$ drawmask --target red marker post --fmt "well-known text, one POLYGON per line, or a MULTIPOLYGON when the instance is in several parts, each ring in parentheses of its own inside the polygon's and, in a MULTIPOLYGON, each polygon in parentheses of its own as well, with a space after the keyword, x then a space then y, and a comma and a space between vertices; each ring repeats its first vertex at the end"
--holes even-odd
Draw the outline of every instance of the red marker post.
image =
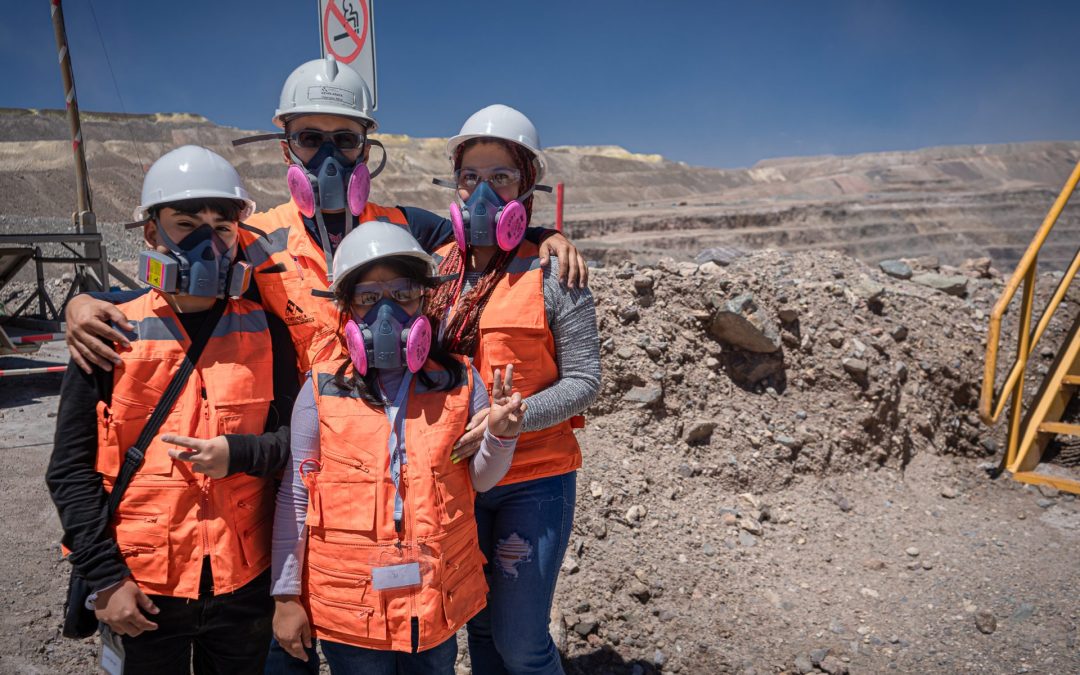
POLYGON ((556 230, 561 233, 563 232, 563 218, 564 196, 564 183, 559 182, 556 187, 556 230))

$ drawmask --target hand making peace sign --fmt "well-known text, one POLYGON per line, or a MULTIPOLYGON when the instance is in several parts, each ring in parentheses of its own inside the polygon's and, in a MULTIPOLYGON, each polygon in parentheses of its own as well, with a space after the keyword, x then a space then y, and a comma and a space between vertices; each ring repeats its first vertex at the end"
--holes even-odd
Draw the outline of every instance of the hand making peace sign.
POLYGON ((527 409, 527 405, 519 392, 512 392, 513 384, 513 364, 508 364, 505 370, 505 379, 500 369, 494 370, 491 399, 491 407, 487 421, 490 432, 496 436, 506 438, 515 437, 520 433, 524 415, 527 409))

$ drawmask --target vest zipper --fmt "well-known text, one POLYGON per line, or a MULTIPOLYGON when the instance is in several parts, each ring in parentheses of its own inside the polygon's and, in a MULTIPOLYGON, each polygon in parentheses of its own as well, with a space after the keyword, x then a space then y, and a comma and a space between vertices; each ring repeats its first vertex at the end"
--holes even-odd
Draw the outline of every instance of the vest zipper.
MULTIPOLYGON (((210 501, 209 494, 211 486, 211 478, 205 476, 200 486, 200 518, 199 527, 201 534, 204 557, 211 554, 207 524, 210 519, 210 501)), ((209 432, 209 407, 205 383, 200 376, 198 384, 200 393, 204 419, 207 421, 206 431, 209 432)), ((211 570, 214 567, 211 562, 211 570)))
MULTIPOLYGON (((415 506, 412 492, 409 486, 408 476, 409 472, 409 465, 407 462, 403 467, 404 471, 402 472, 403 484, 405 488, 405 496, 404 503, 405 511, 404 515, 405 527, 405 531, 408 535, 406 540, 411 550, 415 552, 419 560, 419 548, 416 540, 415 531, 415 506)), ((413 619, 420 617, 417 608, 417 599, 416 594, 417 592, 414 588, 410 593, 409 597, 410 601, 410 615, 413 619)), ((423 585, 423 579, 421 579, 421 589, 423 585)))

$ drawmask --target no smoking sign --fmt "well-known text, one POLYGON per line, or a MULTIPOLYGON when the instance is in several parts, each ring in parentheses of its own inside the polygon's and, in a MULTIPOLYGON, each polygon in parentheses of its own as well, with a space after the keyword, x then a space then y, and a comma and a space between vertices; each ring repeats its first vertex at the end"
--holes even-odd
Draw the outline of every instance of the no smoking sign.
POLYGON ((319 0, 321 43, 321 52, 323 56, 332 55, 339 63, 348 65, 358 72, 370 87, 373 99, 373 107, 377 109, 378 102, 376 80, 374 27, 373 18, 373 0, 319 0))

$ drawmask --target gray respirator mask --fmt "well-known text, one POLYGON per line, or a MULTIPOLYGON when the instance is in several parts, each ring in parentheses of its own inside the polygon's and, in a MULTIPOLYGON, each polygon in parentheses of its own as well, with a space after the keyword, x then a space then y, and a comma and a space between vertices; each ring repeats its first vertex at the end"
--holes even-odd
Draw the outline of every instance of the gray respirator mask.
POLYGON ((250 284, 253 268, 248 262, 235 262, 237 246, 228 247, 209 225, 203 224, 177 244, 168 236, 157 220, 153 220, 160 242, 170 251, 166 253, 154 250, 140 252, 138 270, 139 280, 165 293, 190 295, 198 297, 237 298, 242 296, 250 284))

